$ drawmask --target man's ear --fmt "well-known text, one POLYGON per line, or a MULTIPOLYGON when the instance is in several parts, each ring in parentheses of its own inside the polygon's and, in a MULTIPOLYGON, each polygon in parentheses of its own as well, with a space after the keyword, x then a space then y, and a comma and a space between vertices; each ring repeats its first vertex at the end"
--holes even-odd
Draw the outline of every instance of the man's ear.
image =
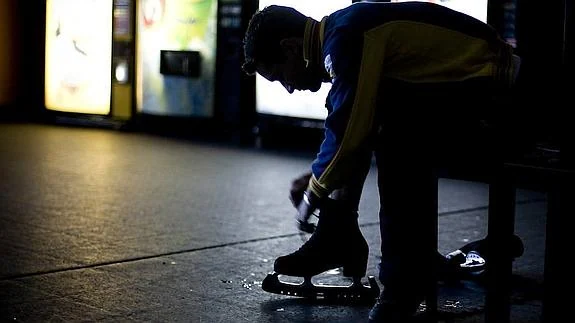
POLYGON ((292 37, 288 38, 285 38, 280 41, 280 45, 282 48, 286 53, 290 53, 294 55, 301 55, 299 54, 303 52, 303 38, 299 37, 292 37))

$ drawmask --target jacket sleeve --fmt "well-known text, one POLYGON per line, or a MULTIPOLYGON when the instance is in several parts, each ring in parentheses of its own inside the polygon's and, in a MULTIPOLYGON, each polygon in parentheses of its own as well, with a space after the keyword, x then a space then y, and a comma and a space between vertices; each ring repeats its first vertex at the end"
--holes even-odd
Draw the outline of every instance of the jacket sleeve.
POLYGON ((357 100, 357 97, 363 95, 364 88, 357 86, 361 71, 363 47, 362 39, 351 40, 341 31, 324 45, 325 68, 332 77, 332 85, 327 100, 328 115, 325 121, 325 135, 318 154, 312 165, 313 175, 309 184, 309 189, 319 197, 328 196, 332 191, 346 185, 355 176, 364 176, 355 173, 355 169, 364 169, 357 164, 372 161, 366 155, 371 153, 371 148, 369 144, 369 134, 372 130, 374 116, 368 110, 374 108, 368 105, 363 105, 361 100, 357 100))

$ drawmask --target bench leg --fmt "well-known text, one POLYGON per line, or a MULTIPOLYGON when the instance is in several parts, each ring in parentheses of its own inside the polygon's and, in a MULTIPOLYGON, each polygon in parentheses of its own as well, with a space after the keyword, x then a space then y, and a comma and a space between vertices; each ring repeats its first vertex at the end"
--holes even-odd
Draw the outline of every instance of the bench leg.
POLYGON ((438 177, 434 175, 431 184, 433 198, 429 201, 427 214, 432 215, 426 218, 427 223, 425 223, 426 227, 430 229, 426 231, 429 236, 426 241, 430 242, 428 247, 426 248, 427 262, 428 263, 432 264, 430 270, 428 284, 429 282, 425 298, 427 316, 435 321, 438 316, 438 287, 437 283, 438 271, 436 257, 438 246, 438 177))
POLYGON ((496 176, 494 182, 490 183, 489 192, 488 237, 488 248, 489 260, 486 265, 487 287, 485 304, 485 322, 490 323, 505 323, 510 322, 510 306, 512 270, 512 260, 507 249, 514 233, 515 211, 515 189, 510 181, 504 176, 496 176))
POLYGON ((563 183, 554 189, 548 192, 548 209, 546 221, 546 230, 544 274, 544 286, 542 310, 542 323, 555 322, 557 317, 567 317, 571 315, 571 298, 564 296, 565 292, 570 293, 565 288, 566 284, 571 285, 571 273, 570 266, 567 267, 565 257, 570 258, 571 248, 571 224, 568 224, 575 213, 575 203, 573 203, 575 192, 574 188, 563 183))

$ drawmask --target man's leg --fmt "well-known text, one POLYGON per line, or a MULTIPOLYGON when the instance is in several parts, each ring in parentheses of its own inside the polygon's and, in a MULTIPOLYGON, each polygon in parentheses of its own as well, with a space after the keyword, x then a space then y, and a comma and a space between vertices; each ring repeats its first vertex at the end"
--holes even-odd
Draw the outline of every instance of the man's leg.
POLYGON ((343 266, 345 276, 356 277, 365 275, 369 250, 367 243, 361 232, 358 223, 358 212, 363 186, 371 165, 371 153, 365 153, 363 161, 356 170, 352 181, 345 187, 334 192, 319 208, 319 216, 317 227, 311 236, 301 248, 294 252, 276 259, 274 266, 274 271, 280 274, 307 277, 315 275, 327 270, 343 266))
POLYGON ((380 202, 381 261, 379 271, 379 278, 383 286, 383 291, 370 312, 369 319, 375 322, 406 322, 417 311, 419 304, 423 301, 427 288, 432 284, 434 264, 438 257, 434 232, 437 228, 430 227, 436 220, 430 217, 438 210, 432 208, 437 202, 437 182, 434 172, 434 162, 433 157, 436 153, 432 147, 436 140, 434 132, 428 130, 434 127, 431 109, 425 100, 412 100, 414 93, 406 90, 404 95, 397 95, 397 101, 387 101, 388 111, 379 120, 384 120, 381 126, 376 145, 376 156, 380 202))
MULTIPOLYGON (((427 259, 431 252, 422 252, 431 245, 429 232, 434 228, 425 227, 430 221, 430 208, 428 204, 437 198, 434 178, 431 164, 423 143, 409 140, 399 140, 394 136, 385 136, 382 140, 380 148, 377 152, 378 182, 381 204, 380 213, 381 249, 380 280, 384 286, 383 296, 385 301, 395 305, 398 311, 408 313, 416 310, 419 303, 423 298, 433 259, 427 259)), ((402 135, 396 132, 395 135, 402 135)))

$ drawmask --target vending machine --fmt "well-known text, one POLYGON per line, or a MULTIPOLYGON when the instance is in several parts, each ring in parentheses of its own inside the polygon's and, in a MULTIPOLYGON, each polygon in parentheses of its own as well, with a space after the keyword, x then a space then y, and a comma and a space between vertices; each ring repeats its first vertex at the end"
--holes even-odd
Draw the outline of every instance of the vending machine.
POLYGON ((102 117, 112 120, 126 121, 132 117, 133 51, 133 16, 134 0, 46 0, 45 71, 44 104, 47 110, 69 116, 102 117))
POLYGON ((218 0, 140 0, 137 7, 136 66, 137 83, 136 94, 136 111, 140 114, 158 116, 181 117, 199 117, 210 118, 214 116, 217 27, 218 0))

